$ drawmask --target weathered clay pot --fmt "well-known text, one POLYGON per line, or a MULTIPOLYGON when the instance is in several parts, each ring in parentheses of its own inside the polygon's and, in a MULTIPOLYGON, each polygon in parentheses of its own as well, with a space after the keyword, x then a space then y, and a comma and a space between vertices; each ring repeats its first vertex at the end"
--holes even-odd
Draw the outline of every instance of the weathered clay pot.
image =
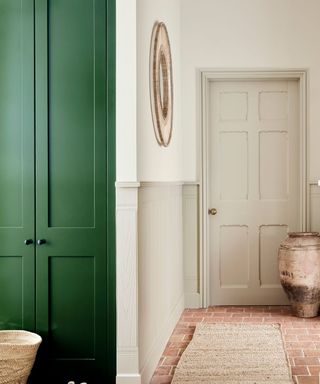
POLYGON ((299 317, 314 317, 318 314, 320 302, 320 238, 318 232, 294 232, 288 234, 288 237, 281 243, 279 251, 279 263, 280 281, 290 301, 294 314, 299 317))

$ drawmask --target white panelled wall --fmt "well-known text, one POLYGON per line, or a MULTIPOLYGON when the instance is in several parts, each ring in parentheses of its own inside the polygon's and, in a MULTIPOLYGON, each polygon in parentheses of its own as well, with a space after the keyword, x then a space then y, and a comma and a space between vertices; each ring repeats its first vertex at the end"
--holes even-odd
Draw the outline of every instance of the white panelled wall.
POLYGON ((169 338, 182 312, 185 307, 199 307, 201 303, 199 289, 199 258, 198 200, 199 185, 189 183, 184 185, 180 182, 158 182, 126 183, 117 183, 117 323, 118 367, 117 384, 148 384, 169 338))
POLYGON ((170 336, 184 308, 183 272, 182 215, 182 186, 174 183, 142 183, 139 192, 139 310, 139 334, 140 370, 142 377, 142 383, 148 383, 170 336))
POLYGON ((200 280, 200 260, 199 255, 200 246, 199 227, 200 223, 199 206, 199 185, 196 183, 186 183, 183 188, 183 246, 184 268, 184 281, 185 303, 186 308, 200 308, 202 303, 201 297, 200 280))

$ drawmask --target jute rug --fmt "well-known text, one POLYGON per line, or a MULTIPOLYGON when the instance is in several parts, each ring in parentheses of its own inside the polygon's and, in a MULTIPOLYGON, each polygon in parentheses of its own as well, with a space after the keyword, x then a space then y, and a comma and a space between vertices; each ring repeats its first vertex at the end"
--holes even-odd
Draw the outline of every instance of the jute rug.
POLYGON ((221 324, 199 324, 196 329, 192 340, 180 359, 173 378, 172 384, 182 384, 186 383, 199 384, 271 384, 292 384, 290 369, 285 354, 281 332, 280 325, 221 324))

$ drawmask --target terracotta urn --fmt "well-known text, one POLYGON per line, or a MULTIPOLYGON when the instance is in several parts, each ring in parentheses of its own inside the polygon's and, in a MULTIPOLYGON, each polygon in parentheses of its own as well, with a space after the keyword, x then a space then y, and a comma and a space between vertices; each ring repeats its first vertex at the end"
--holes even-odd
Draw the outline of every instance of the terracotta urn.
POLYGON ((280 280, 283 288, 287 295, 292 306, 293 313, 299 317, 314 317, 318 314, 320 302, 320 237, 318 232, 293 232, 288 234, 288 237, 281 243, 279 251, 279 264, 280 280))

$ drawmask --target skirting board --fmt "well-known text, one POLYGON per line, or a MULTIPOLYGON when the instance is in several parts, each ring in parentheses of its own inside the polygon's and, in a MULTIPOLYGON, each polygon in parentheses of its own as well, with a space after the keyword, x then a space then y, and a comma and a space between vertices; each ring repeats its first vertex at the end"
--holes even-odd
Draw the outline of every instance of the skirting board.
POLYGON ((140 375, 136 375, 132 374, 133 375, 117 375, 116 380, 116 384, 141 384, 141 377, 140 375))
POLYGON ((161 357, 167 343, 184 309, 184 294, 182 294, 175 307, 169 316, 167 321, 162 329, 162 331, 155 340, 155 341, 141 370, 142 384, 149 384, 153 374, 161 357))

